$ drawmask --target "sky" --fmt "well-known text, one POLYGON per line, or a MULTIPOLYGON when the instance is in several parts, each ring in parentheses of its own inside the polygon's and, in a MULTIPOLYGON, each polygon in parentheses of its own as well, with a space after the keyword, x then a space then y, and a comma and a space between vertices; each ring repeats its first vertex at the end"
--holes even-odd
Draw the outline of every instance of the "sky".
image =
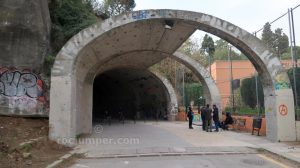
MULTIPOLYGON (((246 30, 251 33, 258 30, 263 27, 266 22, 270 22, 274 20, 286 12, 289 8, 293 8, 300 4, 300 0, 135 0, 136 6, 134 10, 153 9, 175 9, 192 11, 209 14, 227 21, 232 23, 246 30)), ((296 44, 300 46, 300 6, 294 10, 295 31, 296 39, 296 44)), ((272 24, 272 29, 278 28, 282 28, 285 34, 289 35, 288 22, 288 18, 287 14, 284 18, 272 24)), ((199 32, 195 34, 202 34, 199 32)), ((260 36, 258 33, 258 37, 260 36)))

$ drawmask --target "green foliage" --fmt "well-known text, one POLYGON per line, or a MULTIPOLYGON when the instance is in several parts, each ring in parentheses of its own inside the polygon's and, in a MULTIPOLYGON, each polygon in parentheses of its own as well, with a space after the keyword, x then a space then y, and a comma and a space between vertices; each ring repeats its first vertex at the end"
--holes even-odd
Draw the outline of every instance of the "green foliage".
POLYGON ((211 37, 207 34, 205 34, 205 35, 202 42, 201 47, 201 49, 206 51, 209 55, 209 56, 213 56, 215 51, 215 47, 214 42, 212 38, 213 37, 211 37))
MULTIPOLYGON (((168 58, 166 58, 159 63, 153 66, 154 70, 156 70, 167 77, 175 87, 176 79, 178 83, 178 81, 182 81, 182 77, 183 76, 178 74, 182 74, 184 66, 180 63, 175 61, 175 60, 168 58)), ((197 39, 193 39, 189 38, 190 39, 186 40, 178 50, 179 51, 189 56, 203 65, 206 66, 208 62, 207 60, 207 56, 201 53, 201 49, 197 39)), ((189 83, 198 82, 198 78, 188 69, 184 67, 185 78, 185 82, 189 83)))
MULTIPOLYGON (((297 103, 299 107, 300 104, 300 68, 296 68, 295 71, 296 81, 297 97, 297 103)), ((293 91, 294 92, 295 92, 294 85, 293 69, 292 68, 288 70, 288 73, 287 71, 290 80, 293 91)))
POLYGON ((282 29, 278 28, 275 31, 274 35, 273 33, 274 38, 273 47, 276 51, 276 52, 278 55, 282 55, 285 51, 286 53, 289 46, 289 41, 288 37, 284 32, 283 34, 282 29))
MULTIPOLYGON (((258 112, 256 108, 244 107, 239 107, 235 109, 237 110, 232 114, 234 115, 249 116, 258 116, 258 112)), ((232 111, 231 107, 226 107, 225 110, 225 112, 232 112, 232 111)), ((263 113, 259 113, 261 114, 264 114, 264 111, 263 107, 261 110, 263 113)))
MULTIPOLYGON (((255 108, 257 104, 256 95, 256 83, 254 75, 253 77, 242 80, 241 90, 241 94, 243 102, 247 105, 252 108, 255 108)), ((262 107, 264 106, 264 98, 262 85, 258 76, 258 88, 259 106, 262 107)))
POLYGON ((202 85, 199 83, 187 83, 185 86, 185 105, 190 105, 190 102, 194 101, 194 105, 197 105, 200 96, 203 96, 203 92, 202 85))
POLYGON ((52 0, 49 5, 50 14, 52 23, 51 34, 51 42, 53 53, 57 53, 60 49, 70 38, 83 29, 89 26, 97 21, 96 17, 92 11, 92 5, 90 1, 80 0, 52 0))
POLYGON ((200 46, 199 41, 201 40, 196 39, 192 39, 190 38, 186 40, 178 50, 179 51, 189 56, 200 63, 201 65, 206 66, 208 65, 208 61, 207 57, 204 53, 200 46))
POLYGON ((289 41, 288 36, 284 33, 283 32, 281 28, 276 28, 274 33, 271 29, 271 25, 268 23, 267 22, 264 26, 262 34, 262 39, 263 43, 267 45, 268 49, 269 48, 280 57, 282 54, 286 52, 289 46, 289 41))
POLYGON ((271 26, 269 22, 267 22, 264 26, 262 34, 262 39, 263 43, 267 45, 267 47, 272 48, 273 46, 273 41, 274 41, 273 37, 273 33, 271 29, 271 26))
POLYGON ((112 16, 121 14, 125 12, 132 11, 135 7, 136 5, 134 0, 103 0, 103 2, 102 2, 97 10, 98 11, 97 13, 103 16, 105 17, 103 18, 107 18, 112 16))
POLYGON ((228 103, 226 106, 227 107, 232 107, 233 103, 236 111, 237 110, 244 106, 243 100, 242 100, 240 88, 239 88, 234 90, 234 94, 230 95, 228 103), (233 101, 233 95, 234 97, 234 104, 233 101))
POLYGON ((51 69, 55 61, 55 56, 50 55, 45 58, 43 69, 44 67, 44 72, 46 76, 50 76, 51 74, 51 69))
MULTIPOLYGON (((229 43, 222 39, 220 39, 216 41, 214 56, 214 60, 228 60, 228 56, 229 48, 228 50, 229 43)), ((242 53, 240 54, 235 51, 237 50, 231 50, 231 55, 230 55, 232 60, 244 60, 248 58, 243 54, 242 53)))
MULTIPOLYGON (((281 59, 291 59, 291 50, 289 46, 286 52, 282 54, 281 59)), ((299 59, 300 57, 300 46, 297 46, 293 48, 294 52, 294 55, 295 59, 299 59)))

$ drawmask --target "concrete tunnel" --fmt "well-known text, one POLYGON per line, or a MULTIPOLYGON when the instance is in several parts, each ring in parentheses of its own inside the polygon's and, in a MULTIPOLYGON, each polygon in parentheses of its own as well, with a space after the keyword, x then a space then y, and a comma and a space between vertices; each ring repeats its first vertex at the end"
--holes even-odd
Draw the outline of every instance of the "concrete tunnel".
POLYGON ((126 119, 163 120, 163 119, 167 120, 169 115, 169 105, 171 100, 169 91, 164 81, 148 70, 140 70, 132 68, 117 68, 101 73, 95 78, 93 88, 93 122, 98 122, 104 119, 108 116, 112 117, 112 119, 120 119, 121 115, 126 119))
POLYGON ((57 55, 51 74, 50 108, 49 133, 50 139, 58 141, 62 138, 68 137, 72 138, 79 134, 92 132, 93 106, 93 86, 94 80, 98 75, 115 69, 126 68, 130 67, 142 71, 147 69, 151 66, 174 53, 188 37, 197 30, 201 30, 215 35, 227 41, 236 47, 248 57, 256 69, 262 81, 264 92, 265 111, 267 122, 267 138, 274 141, 296 140, 293 94, 289 79, 278 58, 256 37, 239 27, 219 18, 207 14, 187 11, 173 10, 143 10, 126 13, 103 21, 95 24, 83 30, 69 40, 57 55), (279 110, 282 105, 286 106, 289 110, 288 114, 284 116, 280 115, 279 110), (284 130, 292 130, 288 132, 284 130))
MULTIPOLYGON (((150 119, 154 119, 175 120, 177 113, 178 105, 176 92, 168 79, 157 72, 146 69, 137 69, 125 64, 129 64, 116 59, 114 59, 106 65, 114 65, 109 68, 110 70, 98 74, 94 80, 93 89, 93 121, 102 120, 108 115, 114 119, 119 118, 121 113, 127 119, 141 119, 145 120, 150 119), (121 65, 126 65, 125 67, 118 67, 121 65)), ((198 78, 203 87, 203 95, 207 103, 212 104, 216 104, 220 109, 220 116, 221 114, 221 101, 220 94, 215 82, 205 67, 200 64, 195 60, 184 54, 179 52, 178 51, 168 57, 183 64, 195 74, 198 78)))

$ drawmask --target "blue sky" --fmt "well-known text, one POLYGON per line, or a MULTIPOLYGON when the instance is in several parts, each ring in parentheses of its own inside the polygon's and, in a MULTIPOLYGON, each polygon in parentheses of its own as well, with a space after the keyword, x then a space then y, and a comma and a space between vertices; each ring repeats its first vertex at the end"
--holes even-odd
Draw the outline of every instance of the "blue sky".
MULTIPOLYGON (((186 10, 204 13, 212 15, 230 22, 246 30, 251 33, 261 28, 267 22, 272 21, 284 13, 290 8, 294 7, 300 4, 300 0, 135 0, 136 4, 136 8, 133 10, 152 9, 175 9, 186 10)), ((297 45, 300 45, 300 6, 294 12, 295 29, 296 39, 297 45)), ((272 25, 272 28, 283 28, 284 32, 289 36, 288 22, 287 15, 285 18, 280 20, 272 25)))

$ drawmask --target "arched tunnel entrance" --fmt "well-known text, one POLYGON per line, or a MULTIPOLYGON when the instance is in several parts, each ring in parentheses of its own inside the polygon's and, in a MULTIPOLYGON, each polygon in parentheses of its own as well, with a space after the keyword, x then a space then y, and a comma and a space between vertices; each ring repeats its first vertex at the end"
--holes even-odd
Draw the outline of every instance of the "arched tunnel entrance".
POLYGON ((146 69, 165 58, 175 53, 179 47, 192 33, 198 29, 215 35, 227 41, 237 48, 247 56, 257 70, 262 82, 264 93, 265 111, 267 123, 267 138, 274 141, 291 141, 296 140, 295 114, 293 100, 293 94, 289 79, 278 58, 258 39, 251 34, 240 28, 226 21, 213 16, 202 13, 176 10, 144 10, 142 11, 136 11, 117 16, 98 23, 80 32, 67 42, 56 57, 55 63, 51 73, 51 80, 49 124, 50 129, 49 133, 50 139, 58 141, 64 137, 73 138, 82 133, 90 133, 92 130, 92 122, 93 84, 95 76, 101 72, 123 66, 130 67, 136 67, 142 69, 146 69), (287 115, 280 115, 280 106, 286 106, 289 111, 287 115), (165 27, 170 27, 170 22, 172 23, 171 29, 165 27))
POLYGON ((100 74, 95 78, 93 86, 93 122, 98 122, 103 120, 109 117, 114 120, 124 120, 122 119, 131 120, 139 119, 148 120, 160 120, 167 119, 168 113, 168 105, 170 100, 167 89, 164 85, 154 74, 147 70, 141 70, 126 68, 121 68, 117 69, 110 70, 100 74))

